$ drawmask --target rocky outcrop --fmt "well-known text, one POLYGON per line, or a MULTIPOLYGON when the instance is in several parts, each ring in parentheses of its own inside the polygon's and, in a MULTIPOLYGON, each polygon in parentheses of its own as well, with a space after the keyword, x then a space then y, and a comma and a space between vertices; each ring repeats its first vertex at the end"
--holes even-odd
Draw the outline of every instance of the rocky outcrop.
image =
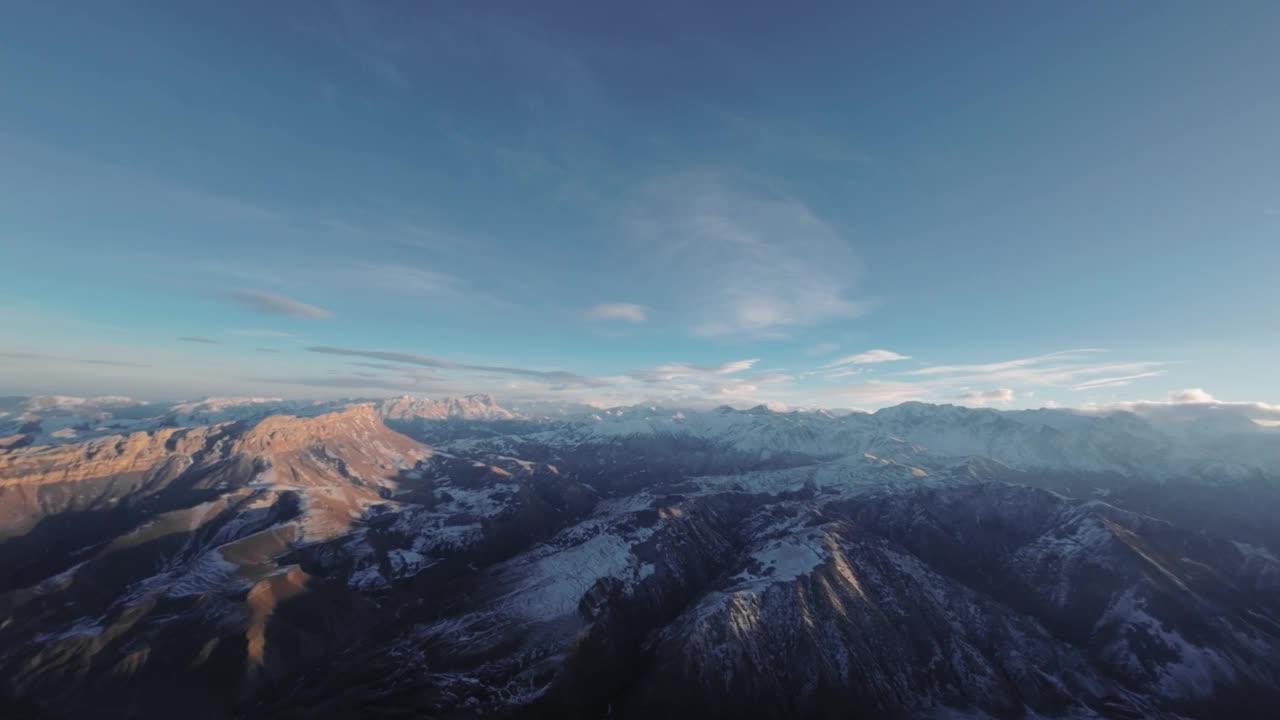
POLYGON ((83 444, 21 447, 7 452, 0 451, 0 487, 17 486, 32 487, 54 483, 73 482, 149 471, 176 456, 191 457, 203 452, 216 450, 218 444, 229 437, 226 425, 184 429, 166 429, 100 438, 83 444))

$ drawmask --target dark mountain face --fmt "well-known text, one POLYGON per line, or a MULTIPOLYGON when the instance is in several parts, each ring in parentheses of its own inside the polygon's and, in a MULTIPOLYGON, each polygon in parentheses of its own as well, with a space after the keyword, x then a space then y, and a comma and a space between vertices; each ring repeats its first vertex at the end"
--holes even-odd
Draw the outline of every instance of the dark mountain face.
POLYGON ((470 399, 494 419, 425 420, 414 402, 396 401, 394 422, 419 440, 394 432, 367 406, 317 416, 252 418, 199 427, 167 427, 55 446, 13 444, 0 449, 0 689, 16 716, 75 717, 927 717, 1267 717, 1280 698, 1280 560, 1260 515, 1276 497, 1265 467, 1232 471, 1219 485, 1205 482, 1202 464, 1179 480, 1120 471, 1168 440, 1126 417, 1124 431, 1143 442, 1133 454, 1098 424, 1029 426, 1019 416, 912 405, 874 420, 728 411, 637 422, 631 416, 536 421, 508 418, 488 400, 470 399), (978 444, 993 456, 955 452, 978 444))

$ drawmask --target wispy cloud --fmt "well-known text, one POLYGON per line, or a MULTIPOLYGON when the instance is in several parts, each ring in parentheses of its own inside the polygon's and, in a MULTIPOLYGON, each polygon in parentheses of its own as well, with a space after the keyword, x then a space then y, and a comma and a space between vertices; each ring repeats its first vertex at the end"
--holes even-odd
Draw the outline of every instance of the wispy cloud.
POLYGON ((354 390, 387 390, 400 393, 409 392, 421 392, 428 388, 426 383, 417 382, 409 377, 397 379, 387 379, 353 374, 349 375, 287 377, 253 377, 244 379, 254 382, 295 385, 322 388, 336 388, 354 390))
POLYGON ((310 352, 334 355, 360 357, 397 363, 401 363, 439 369, 480 372, 535 378, 554 384, 591 387, 607 385, 606 381, 562 370, 540 370, 516 367, 470 364, 419 354, 394 351, 369 350, 327 346, 312 346, 305 349, 310 352))
POLYGON ((643 305, 628 303, 605 303, 590 308, 587 313, 587 319, 595 321, 617 320, 633 323, 644 323, 647 318, 647 310, 643 305))
POLYGON ((1121 376, 1099 378, 1080 383, 1072 386, 1072 390, 1080 391, 1096 389, 1106 387, 1116 387, 1129 385, 1132 381, 1145 378, 1156 377, 1164 375, 1165 371, 1153 371, 1121 376))
POLYGON ((360 266, 352 273, 360 279, 363 284, 380 289, 409 294, 428 295, 446 295, 460 292, 463 284, 457 277, 434 269, 400 264, 365 264, 360 266))
POLYGON ((851 297, 852 284, 860 269, 847 238, 797 200, 742 180, 706 173, 680 176, 648 185, 633 198, 626 218, 630 243, 622 262, 639 270, 644 283, 624 289, 645 292, 659 286, 674 314, 696 308, 686 319, 693 334, 703 336, 743 335, 758 338, 780 338, 795 326, 810 326, 863 314, 868 304, 851 297))
MULTIPOLYGON (((480 390, 529 398, 554 398, 605 404, 627 404, 639 402, 672 403, 693 406, 724 403, 743 404, 765 402, 779 402, 793 378, 782 370, 773 369, 747 375, 758 363, 758 359, 740 359, 717 364, 667 363, 619 375, 593 376, 562 370, 548 370, 505 365, 470 363, 416 353, 328 346, 313 346, 304 349, 314 353, 361 359, 348 361, 345 365, 366 368, 379 372, 346 371, 333 373, 346 378, 344 387, 358 385, 354 378, 375 378, 379 384, 365 384, 372 388, 389 388, 411 382, 451 383, 471 391, 480 390), (410 368, 426 368, 441 374, 406 376, 410 368)), ((335 386, 339 382, 327 377, 319 380, 304 378, 307 382, 335 386)))
POLYGON ((228 293, 229 298, 251 310, 262 313, 306 320, 328 319, 334 316, 330 311, 278 294, 256 290, 233 290, 228 293))
POLYGON ((24 352, 0 352, 0 358, 6 358, 20 360, 49 360, 103 366, 114 367, 146 368, 151 366, 147 364, 134 362, 103 359, 65 358, 47 354, 24 352))
POLYGON ((225 334, 233 336, 260 338, 274 338, 279 339, 294 340, 298 339, 296 335, 286 332, 270 330, 240 329, 225 330, 225 334))
POLYGON ((840 366, 854 364, 873 364, 911 359, 911 356, 883 349, 873 349, 867 351, 842 357, 824 366, 826 368, 834 368, 840 366))
POLYGON ((823 371, 811 373, 809 374, 819 374, 828 379, 835 379, 860 375, 864 373, 865 369, 858 367, 841 367, 823 371))
POLYGON ((459 363, 420 354, 392 351, 368 350, 327 346, 314 346, 305 348, 309 352, 346 356, 364 357, 392 362, 410 364, 434 368, 453 368, 462 367, 459 363))
POLYGON ((1039 364, 1047 361, 1066 358, 1075 358, 1082 355, 1105 352, 1105 350, 1093 348, 1061 351, 1013 360, 982 364, 952 365, 936 365, 904 373, 910 375, 928 376, 962 374, 977 374, 1002 372, 1039 364))
POLYGON ((206 220, 243 220, 259 222, 278 222, 285 218, 273 209, 257 205, 242 197, 220 194, 175 181, 169 177, 142 172, 132 167, 92 159, 87 155, 34 141, 27 137, 0 131, 0 154, 14 165, 33 169, 24 179, 30 191, 43 191, 45 187, 56 187, 67 196, 82 192, 115 205, 143 199, 157 212, 194 214, 206 220))
POLYGON ((401 371, 405 368, 402 366, 391 363, 379 362, 351 361, 347 363, 349 366, 377 369, 385 371, 401 371))
POLYGON ((176 339, 184 342, 210 344, 218 344, 220 341, 211 338, 194 336, 181 336, 176 339))
POLYGON ((805 349, 805 354, 811 356, 816 356, 827 355, 835 352, 841 348, 840 343, 830 342, 821 342, 810 346, 805 349))
POLYGON ((1108 385, 1107 381, 1126 382, 1162 373, 1161 367, 1167 363, 1159 361, 1127 362, 1097 362, 1094 358, 1106 350, 1088 348, 1063 351, 993 363, 957 365, 939 365, 900 373, 905 377, 918 377, 937 382, 959 385, 1081 386, 1081 390, 1108 385))
POLYGON ((151 367, 148 364, 124 361, 119 361, 95 359, 78 359, 74 362, 96 365, 118 367, 143 368, 151 367))
POLYGON ((756 359, 745 359, 717 365, 697 365, 686 363, 670 363, 651 368, 634 371, 628 375, 642 382, 650 383, 665 382, 678 379, 729 375, 750 369, 760 360, 756 359))

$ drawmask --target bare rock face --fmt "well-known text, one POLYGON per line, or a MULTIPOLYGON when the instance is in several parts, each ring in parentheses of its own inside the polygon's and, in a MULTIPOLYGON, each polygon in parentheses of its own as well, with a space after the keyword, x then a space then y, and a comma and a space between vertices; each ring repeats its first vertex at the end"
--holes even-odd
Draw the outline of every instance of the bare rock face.
POLYGON ((301 418, 285 415, 276 415, 263 419, 240 437, 237 443, 237 451, 252 455, 287 452, 332 441, 345 439, 355 443, 368 442, 376 439, 396 441, 391 439, 394 434, 387 429, 371 406, 360 404, 349 406, 341 411, 318 416, 301 418))
POLYGON ((0 454, 0 487, 21 485, 28 487, 63 482, 72 482, 148 471, 175 455, 191 456, 208 449, 210 445, 225 437, 225 427, 166 429, 101 438, 83 444, 52 446, 26 446, 0 454))
POLYGON ((354 405, 342 411, 309 418, 272 416, 247 429, 236 423, 190 428, 167 428, 95 439, 85 443, 0 449, 0 538, 24 534, 45 516, 67 512, 104 511, 162 491, 181 477, 203 488, 242 484, 249 480, 234 469, 248 464, 265 475, 257 481, 302 487, 329 487, 344 493, 354 488, 370 500, 378 500, 384 480, 417 463, 430 452, 422 445, 388 429, 369 405, 354 405))
POLYGON ((351 527, 353 520, 360 517, 366 508, 393 494, 400 487, 394 479, 431 454, 426 447, 387 428, 370 405, 353 405, 342 411, 309 418, 275 416, 264 419, 235 442, 231 451, 237 456, 252 458, 263 470, 256 483, 268 487, 284 487, 301 490, 307 509, 303 530, 308 541, 324 539, 351 527))

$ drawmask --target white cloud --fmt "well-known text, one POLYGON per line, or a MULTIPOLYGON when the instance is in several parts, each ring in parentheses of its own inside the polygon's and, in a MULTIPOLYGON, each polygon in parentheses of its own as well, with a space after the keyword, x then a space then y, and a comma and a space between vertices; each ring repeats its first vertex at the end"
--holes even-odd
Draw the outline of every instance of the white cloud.
POLYGON ((1254 410, 1259 413, 1280 415, 1280 405, 1259 402, 1239 401, 1222 401, 1200 387, 1169 392, 1165 401, 1130 401, 1100 405, 1085 406, 1096 409, 1136 409, 1158 407, 1168 407, 1188 405, 1201 405, 1225 408, 1237 408, 1254 410))
POLYGON ((1016 397, 1016 393, 1011 389, 1005 388, 991 390, 970 392, 957 396, 955 399, 965 403, 980 406, 993 403, 1004 404, 1011 403, 1016 397))
POLYGON ((633 269, 635 292, 658 292, 675 315, 683 311, 691 333, 702 336, 742 335, 762 339, 784 337, 791 327, 816 325, 865 313, 868 305, 849 296, 860 267, 845 236, 798 201, 764 188, 714 174, 690 174, 651 184, 635 195, 626 215, 630 241, 616 264, 633 269))
POLYGON ((855 364, 871 364, 905 360, 910 359, 911 356, 883 349, 873 349, 864 352, 846 356, 824 366, 826 368, 832 368, 844 365, 855 364))
POLYGON ((1280 405, 1245 401, 1221 401, 1199 387, 1169 393, 1165 401, 1131 401, 1102 404, 1086 404, 1081 409, 1087 412, 1105 413, 1119 411, 1131 412, 1149 419, 1175 423, 1193 423, 1201 421, 1206 417, 1205 410, 1211 411, 1212 415, 1220 419, 1235 419, 1242 422, 1248 421, 1258 426, 1269 428, 1280 426, 1280 405))
POLYGON ((1198 388, 1193 388, 1184 390, 1172 392, 1169 396, 1169 401, 1173 403, 1212 403, 1217 402, 1215 398, 1205 390, 1198 388))
POLYGON ((644 323, 647 318, 647 310, 643 305, 628 303, 607 303, 593 306, 587 313, 587 318, 594 321, 609 320, 618 320, 633 323, 644 323))

